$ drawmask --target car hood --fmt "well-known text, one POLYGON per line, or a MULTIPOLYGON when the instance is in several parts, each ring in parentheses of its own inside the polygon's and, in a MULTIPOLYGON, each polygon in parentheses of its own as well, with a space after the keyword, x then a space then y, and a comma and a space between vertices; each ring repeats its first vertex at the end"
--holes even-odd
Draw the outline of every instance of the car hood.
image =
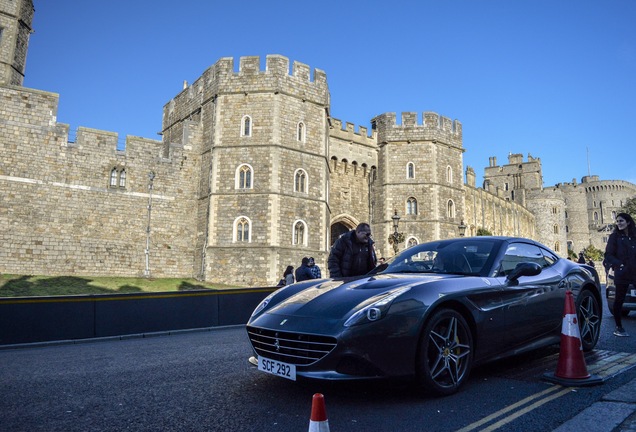
POLYGON ((340 319, 348 315, 351 311, 374 301, 377 297, 397 288, 408 287, 415 287, 419 289, 441 280, 454 279, 458 277, 453 275, 403 275, 390 274, 386 275, 376 275, 353 279, 347 279, 323 280, 302 290, 271 307, 266 313, 284 316, 309 317, 319 317, 323 319, 340 319))

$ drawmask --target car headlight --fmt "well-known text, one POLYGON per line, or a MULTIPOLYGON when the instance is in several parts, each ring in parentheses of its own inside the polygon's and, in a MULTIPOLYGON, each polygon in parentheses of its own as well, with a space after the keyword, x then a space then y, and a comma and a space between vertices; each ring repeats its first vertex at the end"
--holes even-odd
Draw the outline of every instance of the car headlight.
POLYGON ((278 290, 270 294, 258 304, 258 305, 252 313, 250 318, 253 317, 259 313, 266 308, 268 304, 276 293, 278 292, 278 290))
POLYGON ((344 324, 345 327, 377 321, 385 317, 392 303, 397 297, 411 289, 411 287, 404 287, 390 291, 375 301, 365 306, 351 316, 344 324))

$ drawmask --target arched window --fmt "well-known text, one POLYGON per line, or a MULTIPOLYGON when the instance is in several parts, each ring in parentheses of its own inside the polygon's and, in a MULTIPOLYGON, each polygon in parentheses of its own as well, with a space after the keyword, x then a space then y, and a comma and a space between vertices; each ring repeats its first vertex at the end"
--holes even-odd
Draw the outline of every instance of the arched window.
POLYGON ((559 226, 556 224, 553 225, 553 230, 554 234, 558 234, 559 232, 559 226))
POLYGON ((407 248, 419 244, 418 240, 414 237, 409 237, 406 242, 407 248))
POLYGON ((297 141, 305 143, 305 125, 303 122, 299 122, 297 126, 297 141))
POLYGON ((126 186, 126 170, 124 169, 121 170, 119 177, 119 187, 121 188, 125 188, 126 186))
POLYGON ((407 178, 410 179, 414 179, 415 177, 415 173, 414 175, 415 170, 415 166, 413 162, 409 162, 407 165, 407 178))
POLYGON ((598 212, 594 212, 593 214, 593 218, 595 222, 598 222, 599 218, 599 216, 598 212))
POLYGON ((446 174, 446 179, 448 183, 452 183, 453 181, 453 172, 452 167, 448 166, 447 165, 446 174))
POLYGON ((417 202, 416 198, 412 197, 409 197, 406 204, 406 214, 412 215, 416 215, 417 213, 417 202))
POLYGON ((252 120, 250 116, 247 115, 243 117, 241 124, 241 136, 250 137, 252 134, 252 120))
POLYGON ((116 168, 113 168, 110 173, 110 186, 112 187, 116 187, 117 185, 118 173, 116 168))
POLYGON ((298 169, 295 174, 294 179, 294 191, 296 192, 307 193, 308 188, 308 184, 307 173, 302 169, 298 169))
POLYGON ((242 164, 237 168, 235 176, 235 189, 252 189, 252 184, 253 170, 251 166, 247 164, 242 164))
POLYGON ((450 218, 454 218, 455 216, 455 205, 453 201, 451 200, 449 200, 447 204, 447 216, 450 218))
POLYGON ((560 244, 559 242, 555 242, 554 249, 555 252, 560 252, 560 244))
POLYGON ((299 221, 294 222, 293 228, 292 245, 298 245, 307 246, 307 226, 305 222, 301 220, 297 220, 299 221))
POLYGON ((234 235, 233 242, 251 242, 251 221, 247 217, 241 216, 236 219, 234 223, 234 235))

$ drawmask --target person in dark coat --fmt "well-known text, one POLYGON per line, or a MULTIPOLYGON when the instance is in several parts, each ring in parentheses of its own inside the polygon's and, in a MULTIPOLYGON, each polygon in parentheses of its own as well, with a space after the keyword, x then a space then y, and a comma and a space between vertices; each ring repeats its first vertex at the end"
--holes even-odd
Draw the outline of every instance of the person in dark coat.
POLYGON ((580 264, 585 264, 586 262, 585 257, 583 253, 584 252, 580 252, 579 254, 578 261, 576 261, 580 264))
POLYGON ((314 277, 308 265, 309 261, 309 258, 303 256, 301 266, 297 268, 295 273, 296 281, 297 282, 313 279, 314 277))
POLYGON ((620 336, 628 336, 622 326, 622 308, 629 284, 636 284, 636 229, 633 218, 628 213, 619 213, 616 218, 616 227, 609 237, 605 252, 605 258, 604 262, 614 270, 614 281, 616 290, 615 299, 612 312, 615 320, 616 328, 613 335, 620 336))
POLYGON ((371 235, 371 230, 369 224, 365 223, 360 223, 355 230, 351 230, 338 238, 332 246, 328 260, 328 267, 331 277, 345 277, 363 275, 376 267, 376 256, 371 235))

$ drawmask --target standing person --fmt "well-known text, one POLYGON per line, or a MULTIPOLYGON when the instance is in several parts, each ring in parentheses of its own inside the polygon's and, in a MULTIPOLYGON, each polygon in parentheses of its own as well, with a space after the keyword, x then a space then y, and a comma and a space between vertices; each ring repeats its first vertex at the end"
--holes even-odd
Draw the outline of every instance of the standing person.
POLYGON ((622 327, 622 308, 629 284, 636 284, 636 229, 633 218, 628 213, 619 213, 616 218, 616 227, 609 237, 605 253, 605 261, 614 270, 615 298, 612 312, 615 320, 616 328, 613 335, 620 336, 629 336, 622 327))
POLYGON ((586 263, 585 258, 583 252, 580 252, 579 254, 578 261, 576 261, 580 264, 584 264, 586 263))
POLYGON ((315 264, 315 260, 314 257, 310 257, 308 265, 312 273, 314 279, 319 279, 322 277, 321 274, 321 270, 319 266, 315 264))
POLYGON ((313 275, 308 265, 309 263, 309 258, 303 256, 301 266, 297 268, 295 274, 297 282, 313 279, 313 275))
POLYGON ((368 223, 360 223, 355 230, 351 230, 338 238, 333 245, 328 260, 328 267, 331 277, 344 277, 362 275, 366 274, 376 266, 376 257, 371 236, 371 229, 368 223))
POLYGON ((290 285, 294 283, 295 282, 294 273, 294 267, 290 265, 288 265, 283 275, 283 277, 285 281, 285 285, 290 285))

